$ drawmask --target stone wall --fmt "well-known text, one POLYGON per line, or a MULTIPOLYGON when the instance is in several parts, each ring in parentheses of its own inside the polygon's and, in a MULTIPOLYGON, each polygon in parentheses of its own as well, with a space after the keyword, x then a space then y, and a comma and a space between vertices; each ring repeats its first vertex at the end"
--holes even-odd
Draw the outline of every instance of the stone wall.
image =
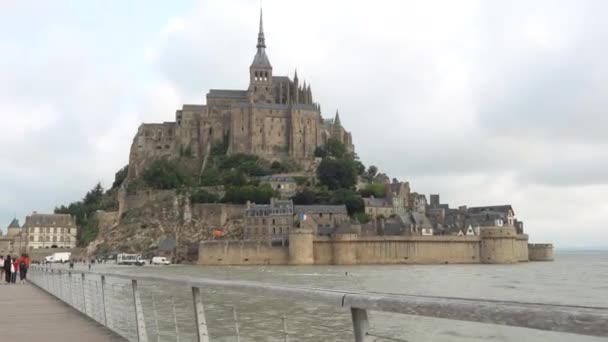
POLYGON ((528 235, 526 234, 521 234, 516 236, 516 250, 517 260, 520 262, 528 262, 529 260, 528 236, 528 235))
POLYGON ((119 199, 119 211, 121 214, 129 210, 143 207, 147 203, 153 201, 160 200, 175 195, 175 190, 143 190, 133 194, 128 194, 119 199))
POLYGON ((192 205, 192 218, 204 222, 204 225, 208 227, 221 228, 229 219, 241 219, 244 217, 245 209, 245 205, 231 204, 205 203, 196 203, 192 205))
POLYGON ((55 253, 66 252, 71 252, 71 260, 81 260, 79 259, 86 260, 87 258, 87 253, 85 248, 73 248, 69 249, 61 248, 45 248, 43 249, 34 249, 27 252, 29 256, 32 261, 43 261, 47 255, 49 256, 55 253))
POLYGON ((205 265, 286 265, 289 261, 289 252, 287 247, 272 247, 265 243, 256 241, 205 241, 200 243, 199 252, 198 264, 205 265))
MULTIPOLYGON (((492 231, 492 237, 484 242, 482 236, 384 236, 362 237, 352 234, 339 234, 333 237, 315 237, 312 241, 312 257, 316 265, 381 264, 458 264, 487 262, 498 263, 511 263, 528 261, 527 235, 512 236, 504 239, 500 232, 492 231), (488 244, 482 254, 482 243, 488 244), (491 259, 482 261, 482 255, 491 259), (501 238, 494 238, 499 234, 501 238)), ((208 265, 285 264, 307 264, 303 260, 308 258, 310 252, 304 245, 304 238, 293 246, 287 247, 270 247, 264 243, 249 241, 219 241, 201 242, 199 252, 199 264, 208 265), (296 245, 300 252, 295 251, 296 245)), ((539 246, 535 255, 541 255, 539 246)))
POLYGON ((530 261, 551 261, 554 259, 553 254, 553 244, 528 244, 529 257, 530 261))

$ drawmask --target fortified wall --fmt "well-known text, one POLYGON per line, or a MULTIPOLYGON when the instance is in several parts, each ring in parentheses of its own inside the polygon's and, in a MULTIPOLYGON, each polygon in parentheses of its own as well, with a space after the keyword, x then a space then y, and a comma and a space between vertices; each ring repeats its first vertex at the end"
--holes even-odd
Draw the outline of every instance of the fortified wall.
POLYGON ((541 255, 540 248, 531 247, 535 251, 529 254, 528 235, 518 235, 513 227, 489 227, 481 229, 481 234, 477 236, 383 236, 363 237, 356 234, 337 234, 331 237, 314 237, 312 231, 298 228, 289 234, 289 247, 277 246, 270 246, 266 243, 250 241, 205 241, 200 243, 198 265, 257 265, 261 264, 276 265, 346 265, 369 264, 461 264, 470 263, 511 264, 536 260, 531 255, 541 255))
POLYGON ((528 247, 530 261, 553 261, 553 244, 529 244, 528 247))

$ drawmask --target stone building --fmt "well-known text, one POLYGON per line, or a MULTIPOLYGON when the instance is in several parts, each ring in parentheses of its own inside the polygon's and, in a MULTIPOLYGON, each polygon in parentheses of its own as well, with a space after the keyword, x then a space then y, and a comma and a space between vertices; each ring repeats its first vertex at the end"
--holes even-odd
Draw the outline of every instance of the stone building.
POLYGON ((411 192, 409 182, 394 182, 386 184, 385 191, 385 198, 392 203, 393 208, 395 208, 395 214, 399 214, 404 212, 409 206, 409 197, 411 192))
POLYGON ((25 245, 28 250, 43 248, 72 248, 76 247, 77 237, 77 228, 75 218, 68 214, 40 214, 34 211, 31 215, 26 217, 25 223, 22 228, 22 237, 25 245))
POLYGON ((314 99, 310 83, 301 82, 296 71, 293 77, 275 75, 266 51, 266 44, 261 12, 255 55, 249 69, 249 86, 245 89, 235 90, 211 89, 206 96, 206 105, 186 104, 176 112, 174 122, 140 125, 131 147, 129 165, 129 179, 136 178, 150 160, 161 157, 177 157, 185 154, 202 164, 212 148, 221 146, 225 147, 228 154, 241 153, 254 154, 269 161, 291 159, 305 167, 314 161, 314 152, 316 148, 325 144, 329 138, 340 140, 346 147, 348 152, 354 152, 351 134, 343 128, 338 112, 332 120, 324 120, 321 115, 320 106, 314 99))
POLYGON ((315 235, 330 235, 334 233, 337 228, 350 222, 346 207, 345 205, 297 205, 293 207, 295 213, 299 218, 303 214, 305 214, 307 218, 312 220, 316 223, 315 227, 315 235))
POLYGON ((293 202, 290 200, 279 200, 272 198, 270 204, 263 204, 247 203, 245 214, 245 225, 243 233, 243 239, 248 240, 255 240, 268 242, 270 244, 283 244, 288 238, 289 231, 293 227, 294 217, 293 202))
POLYGON ((390 216, 396 214, 392 202, 385 198, 376 198, 372 196, 363 198, 364 203, 365 207, 365 213, 372 218, 380 217, 384 217, 386 218, 390 216))
POLYGON ((260 177, 260 184, 268 184, 275 190, 279 193, 281 198, 290 198, 296 194, 297 186, 295 179, 293 177, 287 176, 270 175, 268 176, 260 177))
POLYGON ((409 194, 408 199, 408 208, 409 210, 421 213, 426 213, 427 202, 426 197, 424 194, 419 194, 415 192, 409 194))

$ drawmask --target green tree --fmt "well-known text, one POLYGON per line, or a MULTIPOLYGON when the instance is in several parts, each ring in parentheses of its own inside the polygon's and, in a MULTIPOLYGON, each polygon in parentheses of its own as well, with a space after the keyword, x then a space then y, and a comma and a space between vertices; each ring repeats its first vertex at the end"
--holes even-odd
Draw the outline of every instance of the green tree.
POLYGON ((218 195, 209 192, 204 190, 199 189, 192 193, 191 197, 190 198, 192 203, 218 203, 220 199, 218 195))
POLYGON ((320 147, 316 147, 314 151, 314 156, 320 158, 325 158, 327 155, 327 153, 324 147, 322 146, 318 146, 320 147))
POLYGON ((259 186, 248 185, 242 186, 233 186, 228 188, 222 202, 229 203, 234 203, 243 204, 249 201, 254 202, 260 204, 265 204, 270 203, 270 199, 277 195, 275 190, 273 190, 271 186, 267 184, 259 186))
POLYGON ((200 179, 200 185, 203 186, 214 186, 221 185, 222 183, 222 178, 220 174, 217 169, 208 167, 203 172, 200 179))
POLYGON ((367 178, 369 182, 372 182, 374 178, 377 174, 378 173, 378 169, 376 166, 372 165, 370 165, 367 170, 367 178))
POLYGON ((348 189, 353 187, 356 183, 357 179, 357 173, 356 166, 353 160, 349 159, 336 159, 324 158, 317 169, 317 175, 320 183, 328 187, 329 190, 334 190, 344 188, 348 189))
POLYGON ((309 205, 317 203, 317 199, 316 194, 313 190, 306 188, 301 191, 297 192, 292 198, 294 204, 301 205, 309 205))
POLYGON ((126 178, 128 174, 128 165, 126 165, 117 172, 115 174, 115 179, 112 185, 112 189, 119 187, 123 182, 126 178))
POLYGON ((188 185, 189 182, 187 177, 184 173, 180 171, 175 163, 167 159, 158 159, 152 162, 146 170, 142 174, 142 179, 151 187, 155 189, 174 189, 184 185, 188 185))
POLYGON ((339 141, 335 139, 328 139, 327 143, 325 145, 325 149, 328 156, 331 156, 337 158, 341 158, 345 156, 346 154, 346 147, 339 141))
POLYGON ((364 197, 369 197, 373 196, 378 198, 386 196, 385 195, 385 185, 380 183, 376 183, 378 184, 367 184, 365 188, 359 191, 360 195, 364 197))
POLYGON ((97 183, 93 189, 86 193, 86 194, 83 200, 85 206, 86 205, 91 205, 98 204, 101 199, 102 195, 103 197, 104 190, 100 183, 97 183))
POLYGON ((357 192, 350 190, 344 189, 340 189, 334 193, 331 200, 332 204, 343 204, 346 206, 348 214, 352 216, 358 213, 364 212, 365 206, 364 202, 361 196, 357 192))

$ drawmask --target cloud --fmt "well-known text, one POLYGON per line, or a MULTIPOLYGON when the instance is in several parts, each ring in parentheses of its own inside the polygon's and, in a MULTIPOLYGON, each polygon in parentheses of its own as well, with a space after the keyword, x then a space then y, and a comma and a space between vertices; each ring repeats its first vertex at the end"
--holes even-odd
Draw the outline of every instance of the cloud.
MULTIPOLYGON (((533 237, 563 244, 590 244, 604 237, 600 221, 607 213, 606 187, 608 174, 606 97, 608 65, 605 61, 608 27, 602 16, 608 8, 604 1, 515 1, 503 2, 465 1, 385 2, 376 6, 362 1, 273 1, 264 4, 264 23, 269 57, 276 75, 292 75, 296 66, 300 77, 308 82, 327 119, 339 109, 343 123, 353 134, 358 154, 366 164, 374 164, 398 179, 410 180, 415 191, 442 194, 442 199, 454 206, 511 203, 533 237), (579 235, 572 227, 585 231, 579 235)), ((185 103, 204 103, 208 88, 247 89, 249 66, 254 55, 258 22, 258 3, 203 1, 186 8, 168 7, 132 18, 121 17, 130 10, 116 4, 92 8, 78 4, 68 6, 0 5, 0 28, 17 34, 0 34, 0 90, 0 119, 13 128, 0 138, 0 143, 13 148, 0 150, 1 182, 22 214, 77 199, 99 179, 109 185, 116 170, 126 163, 130 144, 140 122, 174 121, 175 110, 185 103), (66 19, 49 22, 43 12, 75 14, 66 19)), ((0 219, 8 220, 14 210, 3 201, 0 206, 0 219)))

